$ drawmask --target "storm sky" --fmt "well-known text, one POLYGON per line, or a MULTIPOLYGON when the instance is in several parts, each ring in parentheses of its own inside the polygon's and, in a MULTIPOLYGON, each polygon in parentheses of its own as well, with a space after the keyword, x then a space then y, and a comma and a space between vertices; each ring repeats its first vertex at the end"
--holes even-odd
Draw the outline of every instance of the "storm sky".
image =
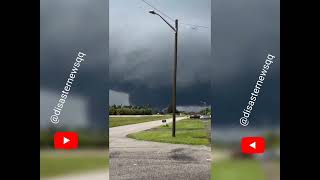
MULTIPOLYGON (((280 24, 279 1, 275 0, 248 0, 238 1, 234 0, 202 1, 184 1, 182 6, 180 1, 158 0, 148 1, 174 19, 178 18, 180 22, 204 25, 211 28, 193 30, 192 28, 181 25, 178 49, 178 61, 177 104, 185 106, 200 105, 199 101, 207 101, 211 102, 214 114, 215 125, 225 124, 239 126, 239 119, 242 115, 243 110, 247 104, 264 62, 269 52, 277 58, 270 69, 251 115, 251 126, 279 123, 280 109, 280 49, 279 45, 280 37, 280 24)), ((147 13, 150 7, 138 1, 110 0, 110 61, 109 65, 110 73, 110 88, 128 93, 130 97, 130 103, 137 104, 151 104, 159 106, 167 105, 170 101, 171 95, 171 85, 173 53, 173 34, 170 28, 158 17, 147 13)))
MULTIPOLYGON (((171 103, 172 70, 174 43, 174 33, 159 17, 149 14, 148 10, 152 9, 140 0, 109 0, 109 7, 106 0, 58 0, 54 1, 46 0, 41 0, 40 25, 41 87, 41 109, 51 108, 52 104, 61 91, 71 70, 77 52, 82 49, 87 55, 87 61, 81 65, 79 72, 71 91, 71 98, 81 101, 81 108, 76 108, 71 101, 64 111, 65 117, 71 117, 66 113, 76 113, 85 114, 86 118, 95 124, 103 124, 107 118, 108 94, 114 94, 109 101, 136 104, 150 104, 154 106, 164 107, 171 103)), ((212 106, 214 124, 231 124, 238 125, 241 113, 248 101, 268 52, 275 55, 276 59, 269 71, 256 104, 251 115, 253 125, 274 122, 279 122, 280 102, 280 7, 278 0, 217 0, 213 1, 207 0, 149 0, 149 2, 173 18, 179 19, 179 23, 187 23, 206 26, 210 28, 193 28, 187 25, 179 24, 178 51, 177 106, 201 106, 200 101, 205 101, 212 106)))
POLYGON ((278 0, 245 0, 241 1, 233 0, 215 0, 212 6, 212 62, 213 68, 210 75, 212 82, 212 87, 211 91, 212 97, 211 101, 213 109, 215 125, 225 125, 239 127, 239 120, 242 115, 242 111, 247 105, 252 91, 254 87, 268 53, 275 55, 275 63, 271 66, 250 116, 250 127, 270 125, 279 125, 280 119, 280 4, 278 0))
POLYGON ((82 62, 76 77, 74 81, 60 117, 61 121, 60 126, 68 122, 75 122, 70 126, 75 128, 75 125, 87 125, 91 127, 97 127, 105 130, 106 120, 108 116, 108 69, 108 9, 108 2, 104 0, 57 0, 53 1, 49 0, 40 0, 40 67, 41 123, 43 125, 47 124, 52 125, 49 118, 53 108, 56 104, 64 87, 76 58, 79 51, 86 53, 85 60, 82 62))
MULTIPOLYGON (((146 4, 139 0, 110 0, 110 9, 109 33, 110 41, 109 46, 110 60, 109 62, 110 88, 114 90, 125 92, 129 94, 131 104, 150 104, 154 106, 163 107, 171 103, 172 78, 173 74, 174 36, 173 30, 159 17, 148 13, 149 10, 153 9, 146 4)), ((210 72, 212 68, 211 49, 211 4, 210 0, 201 0, 196 3, 192 0, 184 1, 183 6, 179 0, 152 0, 154 1, 147 1, 173 19, 179 19, 178 50, 177 95, 177 104, 182 106, 201 105, 200 101, 209 101, 210 93, 210 72), (207 26, 207 28, 196 28, 184 24, 186 23, 207 26)), ((164 15, 161 15, 173 25, 173 21, 164 15)))

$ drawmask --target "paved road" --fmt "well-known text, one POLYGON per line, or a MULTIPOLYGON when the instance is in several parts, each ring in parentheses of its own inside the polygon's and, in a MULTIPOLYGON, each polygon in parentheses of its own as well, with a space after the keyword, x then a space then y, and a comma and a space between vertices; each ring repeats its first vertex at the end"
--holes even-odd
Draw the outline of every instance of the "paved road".
POLYGON ((109 180, 109 173, 107 169, 105 170, 94 171, 83 173, 73 174, 59 177, 49 178, 41 178, 44 180, 109 180))
MULTIPOLYGON (((197 146, 173 144, 134 140, 126 137, 128 134, 145 130, 161 125, 161 120, 154 121, 130 125, 115 127, 109 129, 109 141, 110 145, 109 155, 110 159, 109 164, 110 180, 187 180, 210 180, 211 156, 211 148, 206 146, 197 146)), ((178 117, 177 120, 178 121, 185 117, 178 117)), ((168 122, 171 122, 171 119, 167 119, 168 122)))

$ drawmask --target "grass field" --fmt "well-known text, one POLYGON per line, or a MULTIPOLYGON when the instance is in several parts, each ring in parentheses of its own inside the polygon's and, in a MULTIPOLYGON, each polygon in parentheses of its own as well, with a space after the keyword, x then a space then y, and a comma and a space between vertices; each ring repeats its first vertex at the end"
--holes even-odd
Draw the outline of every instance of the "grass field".
POLYGON ((100 169, 108 169, 108 152, 105 150, 80 150, 78 151, 40 151, 40 177, 49 177, 53 176, 69 174, 79 172, 84 172, 89 170, 100 169))
POLYGON ((138 140, 142 140, 160 142, 179 144, 203 145, 210 145, 211 140, 210 127, 210 121, 206 121, 191 119, 185 119, 183 120, 177 121, 176 126, 176 137, 172 138, 172 127, 171 129, 172 124, 169 124, 169 127, 163 126, 140 132, 131 134, 128 135, 129 138, 133 138, 138 140))
POLYGON ((109 126, 110 128, 113 127, 126 125, 147 122, 156 120, 167 119, 172 117, 172 115, 166 115, 162 116, 151 116, 133 117, 110 117, 109 120, 109 126))
POLYGON ((212 163, 211 172, 211 179, 214 180, 237 180, 241 179, 250 180, 265 180, 265 176, 263 168, 260 161, 254 160, 245 160, 227 159, 229 160, 220 161, 213 164, 212 163))

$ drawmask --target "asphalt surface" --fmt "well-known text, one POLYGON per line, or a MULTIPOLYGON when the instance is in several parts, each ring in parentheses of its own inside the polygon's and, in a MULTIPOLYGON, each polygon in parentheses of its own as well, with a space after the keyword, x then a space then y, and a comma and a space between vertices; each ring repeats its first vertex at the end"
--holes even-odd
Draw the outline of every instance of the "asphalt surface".
POLYGON ((73 174, 69 175, 62 176, 60 177, 46 178, 42 178, 40 179, 47 180, 109 180, 109 173, 107 169, 105 170, 93 171, 89 172, 73 174))
MULTIPOLYGON (((196 180, 210 180, 211 162, 212 155, 211 154, 211 148, 206 146, 200 146, 186 145, 162 143, 135 140, 126 137, 128 134, 145 130, 162 125, 160 120, 155 121, 116 127, 109 129, 109 141, 110 145, 109 154, 109 172, 110 180, 196 180)), ((178 121, 186 117, 180 117, 176 119, 178 121)), ((171 122, 171 119, 167 119, 168 122, 171 122)))

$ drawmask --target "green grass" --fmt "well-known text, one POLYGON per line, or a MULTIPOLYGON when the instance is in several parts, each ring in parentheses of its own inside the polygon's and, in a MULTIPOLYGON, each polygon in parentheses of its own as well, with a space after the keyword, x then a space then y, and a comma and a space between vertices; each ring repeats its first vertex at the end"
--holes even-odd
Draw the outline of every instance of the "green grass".
POLYGON ((176 127, 176 137, 172 137, 172 131, 171 124, 169 124, 169 127, 163 126, 140 132, 131 134, 128 135, 129 138, 133 138, 138 140, 142 140, 160 142, 178 144, 202 145, 210 145, 211 140, 210 133, 210 121, 206 121, 191 119, 186 119, 178 121, 177 120, 176 127))
POLYGON ((229 160, 220 161, 213 164, 212 163, 211 174, 211 179, 214 180, 237 180, 241 179, 250 180, 265 180, 265 177, 263 168, 260 161, 254 160, 247 160, 227 159, 229 160))
POLYGON ((97 169, 108 169, 108 152, 105 150, 94 150, 90 151, 86 150, 72 151, 41 151, 40 156, 40 177, 49 177, 74 173, 97 169))
POLYGON ((146 122, 157 120, 166 119, 173 117, 169 115, 165 115, 163 116, 152 116, 134 117, 110 117, 109 120, 109 125, 110 129, 112 127, 122 126, 125 125, 134 124, 146 122))

